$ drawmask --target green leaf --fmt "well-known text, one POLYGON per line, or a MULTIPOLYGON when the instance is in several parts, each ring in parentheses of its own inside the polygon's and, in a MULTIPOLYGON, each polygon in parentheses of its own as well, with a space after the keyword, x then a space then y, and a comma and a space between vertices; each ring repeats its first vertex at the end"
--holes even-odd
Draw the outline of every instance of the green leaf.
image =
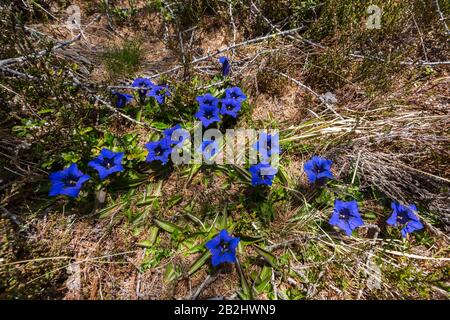
POLYGON ((273 272, 271 267, 265 266, 262 269, 255 282, 255 289, 258 293, 262 293, 263 291, 267 291, 267 288, 269 288, 272 272, 273 272))
POLYGON ((128 133, 130 134, 126 134, 121 138, 127 145, 132 144, 132 143, 137 137, 138 136, 134 133, 128 133))
POLYGON ((278 177, 280 180, 285 186, 289 186, 289 179, 287 174, 285 170, 282 166, 279 166, 278 175, 278 177))
POLYGON ((136 120, 139 121, 143 120, 142 119, 142 115, 143 111, 142 106, 137 112, 136 116, 136 120))
POLYGON ((331 192, 327 189, 322 189, 316 197, 314 201, 318 204, 325 205, 332 205, 334 200, 334 197, 332 192, 331 192))
POLYGON ((149 240, 152 245, 156 242, 158 236, 159 230, 160 229, 154 226, 152 226, 150 230, 150 235, 149 240))
POLYGON ((37 113, 41 115, 42 114, 51 113, 55 111, 56 110, 51 108, 47 108, 45 109, 39 110, 37 113))
POLYGON ((147 200, 140 202, 139 202, 135 205, 138 207, 146 206, 151 204, 158 198, 155 196, 149 196, 147 200))
POLYGON ((124 202, 119 202, 114 204, 113 204, 110 206, 100 209, 97 213, 97 214, 100 218, 104 218, 108 216, 110 212, 118 206, 124 204, 124 202))
POLYGON ((248 300, 252 299, 252 290, 244 273, 241 266, 239 261, 237 261, 236 264, 237 269, 240 276, 240 280, 242 291, 239 291, 238 294, 242 300, 248 300))
POLYGON ((178 204, 183 200, 183 196, 181 195, 175 195, 170 198, 167 203, 167 208, 169 209, 178 204))
POLYGON ((261 236, 256 236, 240 235, 240 243, 249 244, 256 243, 254 242, 259 242, 263 240, 263 237, 261 236))
POLYGON ((104 135, 104 141, 106 145, 113 145, 113 144, 115 137, 112 133, 106 132, 104 135))
POLYGON ((257 245, 254 245, 254 247, 258 254, 262 256, 266 262, 270 264, 271 266, 276 268, 278 264, 277 258, 271 253, 262 248, 257 245))
POLYGON ((83 135, 92 131, 93 131, 93 128, 91 127, 85 127, 87 128, 82 128, 79 130, 79 134, 83 135))
POLYGON ((156 217, 154 220, 154 221, 160 228, 170 233, 174 233, 176 231, 182 233, 183 229, 176 225, 170 222, 157 219, 156 217))
POLYGON ((246 181, 246 182, 250 182, 251 180, 251 175, 248 170, 245 169, 239 166, 231 164, 233 165, 230 166, 232 166, 240 179, 246 181))
POLYGON ((165 283, 169 283, 175 280, 180 277, 180 272, 175 266, 173 263, 169 263, 166 268, 163 276, 163 280, 165 283))
MULTIPOLYGON (((228 208, 227 204, 225 204, 222 214, 219 218, 216 223, 218 229, 220 230, 224 229, 228 229, 228 208)), ((227 230, 230 231, 232 230, 227 230)))
POLYGON ((240 299, 243 300, 251 300, 251 298, 244 293, 240 291, 237 292, 237 293, 240 299))
POLYGON ((170 126, 164 123, 160 122, 152 122, 151 125, 152 127, 162 130, 169 128, 170 126))
POLYGON ((190 277, 192 275, 204 265, 211 256, 211 254, 209 250, 207 250, 194 262, 190 268, 188 273, 190 277))
POLYGON ((376 218, 376 214, 372 212, 367 212, 363 214, 363 217, 370 220, 375 220, 376 218))
POLYGON ((152 244, 150 240, 146 240, 142 241, 138 243, 137 242, 137 246, 141 247, 148 248, 152 247, 152 244))
POLYGON ((193 164, 191 167, 191 169, 189 173, 189 176, 186 182, 186 186, 187 185, 191 182, 192 179, 195 175, 200 169, 201 168, 201 164, 193 164))
POLYGON ((205 229, 203 222, 197 217, 194 215, 190 213, 185 213, 184 215, 190 219, 190 220, 199 225, 204 229, 205 229))
POLYGON ((149 180, 146 178, 139 178, 135 179, 127 178, 122 176, 118 176, 110 185, 112 191, 123 190, 127 189, 134 188, 144 183, 149 180))

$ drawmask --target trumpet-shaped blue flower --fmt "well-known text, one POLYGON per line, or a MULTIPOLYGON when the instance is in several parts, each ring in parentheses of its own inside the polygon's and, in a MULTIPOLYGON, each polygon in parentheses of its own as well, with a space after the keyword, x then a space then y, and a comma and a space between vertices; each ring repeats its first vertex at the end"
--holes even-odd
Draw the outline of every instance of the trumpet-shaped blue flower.
POLYGON ((133 98, 133 96, 129 94, 125 93, 116 92, 112 92, 113 99, 114 97, 115 99, 115 105, 117 108, 121 108, 125 106, 126 104, 130 103, 133 98))
POLYGON ((204 127, 207 127, 216 122, 220 122, 219 109, 216 103, 216 105, 204 104, 200 104, 198 112, 195 115, 202 123, 204 127))
POLYGON ((222 99, 221 103, 222 107, 221 106, 220 113, 223 115, 228 115, 233 117, 234 118, 238 117, 238 113, 241 109, 241 103, 239 100, 233 99, 222 99))
POLYGON ((200 106, 205 105, 205 106, 218 107, 219 101, 219 99, 209 93, 206 94, 202 96, 197 96, 196 99, 200 106))
POLYGON ((146 160, 148 162, 159 161, 163 164, 166 164, 172 151, 171 144, 171 140, 167 138, 164 138, 160 140, 155 142, 150 142, 144 145, 148 151, 148 154, 146 160))
POLYGON ((255 186, 260 185, 264 185, 271 186, 273 182, 273 180, 278 170, 274 168, 267 163, 260 163, 258 164, 252 165, 249 169, 250 174, 251 172, 252 180, 252 185, 255 186))
POLYGON ((77 164, 73 163, 67 168, 63 170, 52 173, 48 176, 51 182, 51 187, 49 192, 49 196, 66 195, 73 198, 77 198, 82 187, 83 183, 90 179, 89 175, 85 174, 78 169, 77 164))
POLYGON ((172 145, 180 146, 183 145, 184 141, 190 138, 189 132, 182 128, 180 124, 178 124, 173 127, 169 129, 165 129, 163 133, 165 138, 170 139, 172 145))
POLYGON ((406 238, 407 234, 422 229, 424 227, 416 213, 418 211, 416 206, 412 204, 408 206, 404 206, 396 202, 392 202, 390 207, 394 210, 386 223, 392 226, 402 225, 403 227, 401 231, 402 237, 406 238))
POLYGON ((163 104, 165 103, 165 99, 166 97, 170 97, 171 95, 166 85, 154 85, 148 93, 148 96, 155 98, 158 103, 159 104, 163 104))
POLYGON ((229 88, 225 89, 225 98, 230 99, 235 99, 240 101, 241 102, 245 101, 247 97, 246 96, 239 87, 231 87, 233 88, 229 88))
POLYGON ((259 139, 254 145, 253 143, 253 148, 257 150, 261 155, 264 160, 266 160, 272 156, 274 154, 279 154, 281 150, 279 144, 279 136, 280 135, 276 134, 273 135, 262 132, 260 135, 259 139))
POLYGON ((211 263, 215 267, 222 263, 236 263, 236 250, 239 244, 240 238, 236 237, 236 238, 230 236, 227 230, 223 229, 218 235, 207 242, 205 246, 210 251, 212 256, 211 263))
POLYGON ((217 141, 211 140, 205 140, 207 141, 203 141, 199 149, 199 151, 201 151, 205 159, 209 160, 210 159, 218 152, 219 147, 217 141))
POLYGON ((335 200, 334 205, 334 210, 332 215, 329 221, 330 225, 338 227, 339 229, 343 231, 349 236, 351 236, 353 230, 360 226, 365 225, 359 213, 358 206, 357 202, 355 200, 346 202, 339 200, 335 200))
POLYGON ((221 72, 222 70, 222 75, 225 76, 229 75, 230 71, 231 71, 231 67, 228 58, 223 56, 218 59, 219 61, 222 65, 221 72))
POLYGON ((318 156, 313 156, 311 160, 307 161, 304 165, 304 169, 307 175, 310 183, 318 182, 322 182, 327 178, 333 179, 333 175, 331 171, 332 160, 324 159, 318 156))
POLYGON ((145 97, 149 91, 154 85, 154 83, 148 79, 146 78, 137 78, 133 81, 132 85, 133 87, 144 88, 137 91, 140 97, 140 98, 142 102, 145 98, 145 97))
POLYGON ((88 166, 98 171, 99 176, 100 180, 104 180, 108 176, 116 172, 120 172, 125 171, 121 163, 124 156, 124 152, 114 152, 108 149, 104 148, 100 152, 99 156, 88 163, 88 166))

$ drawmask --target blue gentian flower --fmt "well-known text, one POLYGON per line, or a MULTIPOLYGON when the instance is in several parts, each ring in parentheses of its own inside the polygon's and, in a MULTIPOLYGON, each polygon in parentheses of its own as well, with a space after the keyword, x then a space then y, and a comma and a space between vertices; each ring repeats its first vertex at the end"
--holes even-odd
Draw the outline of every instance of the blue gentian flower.
POLYGON ((334 205, 334 210, 332 215, 329 221, 330 225, 336 226, 341 230, 345 231, 348 236, 351 236, 353 230, 360 226, 365 225, 359 213, 358 209, 358 205, 355 200, 346 202, 339 200, 335 200, 334 205))
POLYGON ((198 112, 195 115, 202 123, 204 127, 207 127, 216 122, 220 122, 219 109, 216 105, 204 104, 200 104, 198 112))
POLYGON ((172 151, 171 144, 171 140, 167 138, 164 138, 160 140, 155 142, 150 142, 144 145, 148 151, 148 154, 146 160, 148 162, 152 162, 158 160, 164 164, 166 164, 172 151))
POLYGON ((121 108, 125 106, 126 104, 130 103, 133 98, 133 96, 129 94, 125 93, 116 92, 112 92, 112 96, 115 97, 115 105, 117 108, 121 108))
POLYGON ((203 141, 199 149, 202 153, 206 160, 207 159, 208 160, 212 158, 218 151, 219 147, 217 141, 211 140, 205 140, 207 141, 203 141))
POLYGON ((209 93, 206 94, 202 96, 197 96, 196 99, 200 106, 203 105, 214 107, 218 107, 219 101, 219 99, 209 93))
POLYGON ((272 156, 274 154, 279 154, 281 150, 279 144, 279 136, 280 135, 276 134, 273 135, 262 132, 260 135, 259 139, 254 145, 253 143, 253 148, 257 150, 261 155, 264 160, 266 160, 272 156))
POLYGON ((89 175, 85 174, 78 169, 77 164, 73 163, 67 168, 63 170, 52 173, 48 176, 51 182, 51 187, 49 192, 49 196, 66 195, 73 198, 77 198, 82 187, 83 183, 90 179, 89 175))
POLYGON ((134 87, 145 88, 147 89, 142 89, 138 90, 138 93, 140 97, 141 101, 145 100, 145 97, 149 91, 154 85, 154 83, 148 79, 146 78, 137 78, 133 81, 132 86, 134 87))
POLYGON ((310 183, 319 182, 323 182, 327 178, 333 179, 333 175, 331 171, 332 160, 325 159, 318 156, 313 156, 311 160, 307 161, 304 165, 304 169, 308 177, 310 183))
POLYGON ((393 210, 392 214, 386 222, 392 226, 402 225, 403 227, 401 231, 402 237, 406 238, 407 234, 422 229, 424 227, 416 213, 418 211, 416 206, 412 204, 408 206, 404 206, 396 202, 392 202, 391 207, 393 210))
POLYGON ((225 98, 230 99, 235 99, 240 101, 241 102, 245 101, 247 97, 246 96, 239 87, 231 87, 233 88, 229 88, 225 89, 225 98))
POLYGON ((258 163, 260 164, 253 165, 249 168, 252 178, 252 185, 255 186, 260 185, 264 185, 271 186, 276 173, 277 173, 277 169, 273 168, 273 167, 266 163, 258 163))
POLYGON ((100 180, 103 180, 112 173, 125 171, 121 163, 124 156, 124 152, 114 152, 108 149, 104 148, 100 152, 99 156, 88 163, 88 166, 98 171, 99 176, 100 180))
POLYGON ((159 105, 160 104, 164 104, 165 100, 166 97, 170 97, 171 95, 166 85, 154 85, 150 91, 148 92, 148 96, 155 98, 159 105))
POLYGON ((221 106, 220 113, 223 115, 228 115, 234 117, 232 118, 236 118, 241 108, 241 103, 239 100, 233 99, 222 99, 221 102, 222 108, 221 106))
POLYGON ((207 242, 205 246, 211 253, 212 257, 211 262, 213 267, 215 267, 222 263, 236 263, 236 250, 238 246, 240 239, 239 237, 234 238, 229 235, 227 230, 223 229, 218 235, 207 242))
POLYGON ((171 145, 175 145, 178 146, 183 145, 184 141, 190 137, 189 132, 182 128, 180 124, 178 124, 173 127, 169 129, 165 129, 163 133, 165 138, 170 139, 171 143, 171 145), (176 131, 178 138, 177 140, 172 140, 172 137, 175 131, 176 131))
POLYGON ((223 56, 218 59, 219 61, 222 65, 222 75, 225 76, 229 75, 230 71, 231 71, 231 67, 228 58, 223 56))

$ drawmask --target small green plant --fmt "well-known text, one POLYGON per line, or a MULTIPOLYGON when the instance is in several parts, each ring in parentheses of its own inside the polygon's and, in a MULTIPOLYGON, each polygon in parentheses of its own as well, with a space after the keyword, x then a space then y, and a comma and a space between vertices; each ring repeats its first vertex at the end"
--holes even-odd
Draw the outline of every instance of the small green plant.
POLYGON ((136 72, 138 68, 143 57, 143 51, 141 42, 138 40, 132 39, 134 40, 126 40, 121 47, 113 47, 108 49, 102 56, 102 61, 110 78, 122 77, 132 72, 136 72))
POLYGON ((120 7, 103 0, 101 3, 102 9, 108 16, 108 18, 112 20, 115 24, 120 25, 125 24, 137 15, 138 11, 136 0, 127 0, 128 7, 120 7))

